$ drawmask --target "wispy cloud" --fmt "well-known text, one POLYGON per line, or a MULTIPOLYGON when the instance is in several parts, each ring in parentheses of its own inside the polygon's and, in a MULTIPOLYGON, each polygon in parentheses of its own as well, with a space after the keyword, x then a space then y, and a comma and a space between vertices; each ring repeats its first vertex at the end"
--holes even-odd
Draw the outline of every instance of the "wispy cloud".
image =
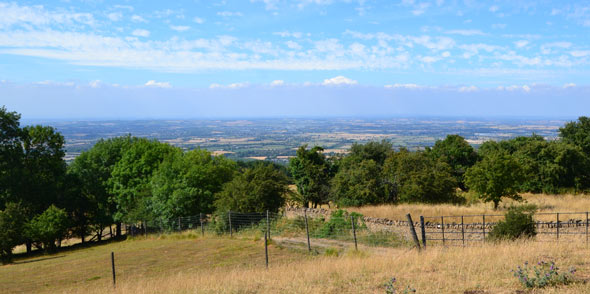
POLYGON ((358 82, 349 78, 342 76, 337 76, 329 79, 325 79, 322 84, 323 85, 329 86, 342 85, 354 85, 358 84, 358 82))
POLYGON ((145 37, 149 37, 150 35, 150 31, 143 29, 135 29, 132 33, 132 35, 136 36, 145 37))
POLYGON ((144 84, 144 86, 149 87, 167 88, 171 88, 171 84, 168 82, 157 82, 154 80, 150 80, 144 84))

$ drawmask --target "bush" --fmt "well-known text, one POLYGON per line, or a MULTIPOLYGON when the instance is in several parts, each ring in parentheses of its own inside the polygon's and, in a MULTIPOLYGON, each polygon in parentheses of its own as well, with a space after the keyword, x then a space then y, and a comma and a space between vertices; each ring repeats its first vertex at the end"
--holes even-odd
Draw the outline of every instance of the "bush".
POLYGON ((489 239, 494 240, 513 240, 524 237, 529 238, 534 237, 536 233, 535 223, 533 219, 533 215, 537 208, 535 205, 525 205, 521 206, 517 206, 509 208, 505 215, 505 220, 499 222, 492 230, 489 235, 489 239))
POLYGON ((321 238, 333 238, 339 236, 348 236, 352 230, 350 219, 351 214, 356 221, 356 229, 358 230, 365 227, 361 222, 359 226, 359 221, 362 220, 362 215, 357 213, 349 213, 342 209, 332 212, 330 219, 322 225, 319 229, 317 233, 316 237, 321 238))
POLYGON ((64 209, 60 209, 52 205, 41 214, 35 217, 26 224, 26 235, 32 240, 43 245, 43 248, 47 251, 53 251, 55 248, 55 242, 58 240, 63 238, 67 233, 70 224, 68 216, 64 209))
POLYGON ((567 285, 573 281, 573 275, 576 269, 572 268, 566 273, 560 273, 558 268, 552 260, 551 262, 539 261, 537 265, 532 268, 534 275, 530 275, 531 269, 526 261, 523 266, 518 266, 517 269, 512 271, 514 276, 518 278, 520 283, 527 288, 542 288, 546 286, 567 285))

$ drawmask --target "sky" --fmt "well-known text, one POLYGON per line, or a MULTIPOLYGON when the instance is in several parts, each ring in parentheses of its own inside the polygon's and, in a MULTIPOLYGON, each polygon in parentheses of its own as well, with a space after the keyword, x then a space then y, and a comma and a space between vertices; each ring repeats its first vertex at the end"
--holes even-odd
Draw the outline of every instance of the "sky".
POLYGON ((76 119, 201 118, 389 116, 544 117, 575 117, 588 114, 590 107, 590 1, 555 1, 391 0, 385 1, 355 0, 123 1, 0 1, 0 104, 29 118, 76 119))

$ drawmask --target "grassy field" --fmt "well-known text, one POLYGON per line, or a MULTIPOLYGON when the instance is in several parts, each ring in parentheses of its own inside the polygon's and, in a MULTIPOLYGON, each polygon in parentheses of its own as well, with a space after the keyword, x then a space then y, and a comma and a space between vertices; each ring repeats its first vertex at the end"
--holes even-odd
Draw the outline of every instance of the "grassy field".
POLYGON ((410 284, 419 293, 590 293, 590 250, 582 243, 558 243, 512 242, 466 247, 431 247, 421 252, 408 248, 382 248, 372 249, 363 247, 357 252, 350 248, 341 252, 338 256, 331 254, 310 255, 304 251, 286 248, 278 242, 270 246, 270 268, 265 270, 263 244, 257 237, 240 236, 232 238, 209 236, 203 238, 193 234, 185 234, 123 241, 50 255, 18 260, 15 264, 0 267, 0 283, 3 293, 370 293, 385 293, 384 284, 393 277, 397 278, 400 288, 410 284), (567 286, 551 287, 530 292, 517 292, 524 289, 510 271, 526 261, 535 263, 541 260, 554 261, 562 268, 577 267, 576 282, 567 286), (116 290, 111 285, 110 251, 115 251, 118 277, 116 290))

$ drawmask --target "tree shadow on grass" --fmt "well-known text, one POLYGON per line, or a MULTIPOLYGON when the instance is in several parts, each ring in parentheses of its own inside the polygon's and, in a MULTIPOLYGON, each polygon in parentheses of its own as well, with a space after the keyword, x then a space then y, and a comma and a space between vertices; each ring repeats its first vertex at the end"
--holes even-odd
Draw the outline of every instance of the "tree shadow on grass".
POLYGON ((29 253, 24 252, 22 253, 18 253, 13 255, 13 264, 23 264, 40 261, 58 258, 65 257, 65 255, 58 255, 56 254, 92 247, 99 246, 122 241, 126 240, 126 236, 120 236, 122 237, 117 237, 100 241, 89 242, 73 244, 73 245, 56 248, 55 251, 48 253, 41 249, 36 249, 29 253), (35 258, 37 257, 41 257, 36 259, 31 260, 31 258, 35 258))
POLYGON ((58 256, 51 256, 43 257, 35 259, 26 260, 20 261, 15 261, 12 263, 16 265, 20 264, 23 264, 37 262, 41 261, 54 259, 61 258, 65 257, 65 255, 60 255, 58 256))

